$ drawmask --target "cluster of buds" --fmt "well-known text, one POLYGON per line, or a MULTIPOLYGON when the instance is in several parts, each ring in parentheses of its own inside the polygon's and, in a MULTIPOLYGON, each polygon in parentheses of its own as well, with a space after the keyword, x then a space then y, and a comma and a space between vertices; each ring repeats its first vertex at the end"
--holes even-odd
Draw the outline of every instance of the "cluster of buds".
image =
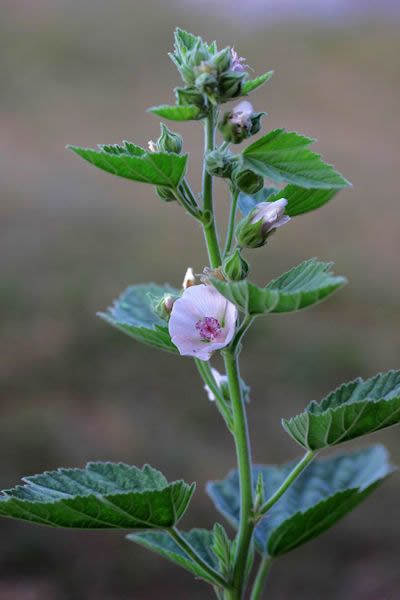
POLYGON ((227 150, 222 150, 216 149, 207 153, 205 159, 206 169, 210 175, 225 178, 231 178, 235 166, 238 164, 239 158, 227 150))
POLYGON ((215 104, 226 102, 242 94, 242 85, 247 76, 246 67, 244 59, 239 57, 235 51, 228 47, 218 51, 215 43, 207 44, 201 38, 177 29, 175 33, 175 45, 174 52, 170 56, 177 68, 183 80, 187 87, 176 90, 178 104, 194 104, 206 110, 208 103, 215 104))
POLYGON ((256 248, 264 245, 271 234, 278 228, 290 221, 290 217, 284 214, 287 203, 286 199, 283 198, 274 202, 260 202, 243 220, 238 223, 236 230, 236 237, 239 247, 246 248, 256 248))
MULTIPOLYGON (((183 146, 183 140, 180 135, 172 131, 162 123, 160 124, 161 132, 159 137, 155 142, 151 140, 148 143, 149 152, 162 152, 180 154, 183 146)), ((173 190, 165 186, 156 186, 156 192, 160 199, 167 202, 176 200, 173 190)))
POLYGON ((247 101, 242 101, 232 110, 225 113, 218 126, 224 140, 229 143, 239 144, 244 140, 258 133, 261 128, 261 118, 267 113, 261 112, 255 112, 251 103, 247 101))

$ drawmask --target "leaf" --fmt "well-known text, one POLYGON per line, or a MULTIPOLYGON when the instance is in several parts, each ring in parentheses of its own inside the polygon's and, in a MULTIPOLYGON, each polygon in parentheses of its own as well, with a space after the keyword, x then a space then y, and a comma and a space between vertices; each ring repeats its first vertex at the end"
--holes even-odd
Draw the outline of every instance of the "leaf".
POLYGON ((332 264, 320 262, 315 259, 310 259, 300 264, 271 282, 266 287, 261 288, 245 280, 237 282, 220 280, 215 278, 211 279, 213 286, 223 295, 245 313, 256 315, 267 313, 279 313, 290 312, 305 308, 323 300, 346 283, 346 278, 339 276, 335 276, 330 270, 332 264))
POLYGON ((154 305, 166 294, 177 295, 179 291, 167 285, 162 286, 152 283, 148 284, 141 284, 128 287, 107 311, 99 313, 100 317, 115 327, 139 341, 152 346, 171 352, 177 352, 177 349, 171 340, 168 329, 167 323, 158 316, 154 309, 154 305))
POLYGON ((161 117, 174 121, 180 121, 195 120, 202 117, 202 112, 198 106, 192 105, 162 105, 149 108, 148 111, 153 113, 161 117))
POLYGON ((267 201, 274 202, 284 197, 288 202, 284 213, 292 217, 317 209, 332 199, 337 194, 338 190, 334 189, 306 189, 290 184, 280 190, 273 188, 265 188, 256 194, 251 196, 241 192, 239 195, 239 208, 245 217, 258 203, 267 201))
MULTIPOLYGON (((264 555, 276 556, 286 553, 319 535, 356 507, 360 503, 393 472, 394 468, 390 465, 387 452, 383 446, 375 446, 367 449, 326 459, 317 460, 308 467, 263 518, 255 528, 255 543, 258 550, 264 555)), ((232 471, 225 480, 208 484, 207 491, 217 508, 234 527, 238 526, 240 510, 239 480, 237 471, 232 471)), ((259 473, 263 476, 265 499, 269 499, 285 480, 296 463, 292 463, 281 466, 256 466, 253 470, 253 479, 256 483, 259 473)))
POLYGON ((104 152, 108 154, 117 155, 122 155, 127 154, 131 156, 142 156, 146 154, 146 151, 142 147, 138 146, 131 142, 123 141, 121 145, 117 144, 111 145, 99 145, 99 149, 104 152))
POLYGON ((274 71, 272 70, 260 76, 259 76, 254 79, 245 81, 242 87, 242 95, 246 95, 263 85, 270 80, 274 73, 274 71))
POLYGON ((136 146, 132 144, 126 152, 122 152, 123 146, 100 146, 99 150, 69 146, 67 147, 72 151, 95 166, 105 171, 121 177, 141 182, 175 188, 180 182, 186 170, 187 155, 179 155, 172 153, 157 153, 141 151, 140 147, 136 146))
POLYGON ((243 153, 244 168, 249 168, 264 177, 269 177, 279 182, 286 181, 305 188, 333 188, 337 189, 349 186, 349 182, 345 179, 330 165, 323 162, 320 156, 307 148, 314 140, 294 132, 289 132, 284 129, 276 129, 261 138, 246 148, 243 153))
MULTIPOLYGON (((204 570, 185 554, 172 538, 165 532, 144 532, 146 533, 128 534, 127 540, 138 543, 146 548, 159 554, 177 564, 195 575, 200 577, 211 583, 215 583, 204 570)), ((213 541, 213 536, 212 532, 202 529, 194 529, 187 533, 181 532, 186 541, 192 546, 200 557, 213 569, 218 570, 218 562, 211 549, 213 541)))
POLYGON ((292 438, 305 448, 316 449, 332 446, 381 429, 400 423, 400 371, 391 371, 377 375, 369 380, 357 379, 338 388, 318 403, 314 401, 310 403, 304 412, 290 419, 283 419, 283 427, 292 438))
POLYGON ((55 527, 64 527, 100 529, 108 528, 113 529, 139 529, 171 527, 177 523, 184 513, 194 492, 194 484, 190 485, 181 480, 169 484, 160 472, 147 465, 141 469, 121 463, 108 463, 88 463, 85 469, 62 469, 24 478, 25 485, 4 491, 0 499, 0 515, 29 521, 55 527))

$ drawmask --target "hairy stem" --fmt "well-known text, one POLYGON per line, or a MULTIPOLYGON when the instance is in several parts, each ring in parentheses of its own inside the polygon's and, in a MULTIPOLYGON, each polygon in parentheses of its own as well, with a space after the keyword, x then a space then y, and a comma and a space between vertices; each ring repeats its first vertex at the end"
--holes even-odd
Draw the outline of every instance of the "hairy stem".
POLYGON ((271 565, 272 559, 269 557, 264 557, 261 561, 254 582, 250 598, 250 600, 260 600, 262 593, 264 589, 266 579, 268 575, 271 565))
POLYGON ((232 245, 235 226, 236 213, 239 194, 239 189, 235 188, 232 193, 232 199, 228 227, 225 245, 224 252, 223 254, 224 258, 228 255, 231 249, 232 245))
POLYGON ((205 384, 209 387, 215 398, 215 402, 227 425, 228 428, 232 433, 233 429, 233 425, 232 414, 229 405, 223 396, 220 389, 217 385, 213 376, 210 366, 208 362, 204 362, 198 359, 194 359, 199 372, 205 384))
MULTIPOLYGON (((207 171, 204 160, 203 169, 203 229, 209 258, 210 266, 214 269, 221 265, 221 257, 218 239, 216 231, 213 207, 213 178, 207 171)), ((213 109, 205 120, 205 153, 214 149, 214 112, 213 109)))
POLYGON ((228 379, 234 425, 234 435, 239 473, 241 506, 239 530, 237 540, 237 547, 233 572, 233 588, 235 595, 231 595, 232 600, 241 599, 243 590, 249 549, 252 542, 252 535, 254 527, 253 518, 253 490, 252 473, 251 452, 246 413, 240 385, 240 379, 237 355, 228 349, 223 352, 225 362, 226 372, 228 379))
POLYGON ((218 586, 224 588, 228 588, 228 583, 222 578, 220 574, 207 564, 203 559, 196 551, 186 540, 182 535, 177 528, 173 527, 167 530, 169 534, 175 542, 184 552, 190 559, 194 561, 201 570, 218 586))
POLYGON ((278 489, 264 505, 259 509, 258 514, 256 518, 266 514, 269 509, 278 501, 285 492, 316 456, 316 451, 309 450, 303 457, 290 473, 286 479, 278 489))

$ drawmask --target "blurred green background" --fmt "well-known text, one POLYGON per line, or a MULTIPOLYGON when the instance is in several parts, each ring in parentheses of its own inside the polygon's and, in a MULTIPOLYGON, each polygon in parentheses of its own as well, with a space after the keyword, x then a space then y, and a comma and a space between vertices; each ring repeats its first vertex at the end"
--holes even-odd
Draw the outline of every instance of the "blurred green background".
MULTIPOLYGON (((210 526, 216 515, 203 490, 208 478, 221 478, 234 464, 233 444, 212 404, 204 396, 192 362, 140 346, 95 317, 128 284, 151 280, 179 285, 187 265, 200 272, 206 261, 200 229, 179 207, 160 203, 151 188, 99 172, 63 149, 67 143, 88 146, 127 139, 143 145, 158 134, 158 119, 145 112, 147 106, 171 101, 178 76, 167 55, 177 23, 223 45, 234 45, 258 73, 275 68, 274 80, 253 95, 255 109, 268 111, 265 128, 286 127, 319 138, 317 149, 355 184, 323 209, 297 219, 274 236, 269 247, 252 252, 253 276, 260 284, 309 256, 335 261, 337 271, 349 277, 351 285, 322 305, 298 314, 261 320, 249 336, 243 356, 243 376, 253 387, 249 413, 256 462, 277 462, 295 458, 300 451, 280 427, 280 417, 291 415, 345 380, 399 367, 399 206, 398 189, 400 122, 398 117, 400 82, 398 22, 378 18, 270 23, 267 2, 254 19, 236 18, 234 9, 212 16, 212 3, 173 2, 50 1, 27 2, 4 0, 0 23, 1 281, 1 357, 0 487, 14 486, 21 476, 60 466, 82 466, 88 460, 119 460, 138 465, 148 461, 171 478, 197 479, 198 490, 182 526, 210 526)), ((213 598, 207 587, 170 564, 125 541, 122 534, 52 530, 4 520, 0 524, 0 599, 11 600, 128 600, 213 598)), ((335 529, 277 562, 269 583, 270 597, 279 600, 394 600, 400 597, 400 576, 398 567, 400 478, 396 476, 335 529)), ((198 191, 202 133, 200 125, 184 123, 180 128, 191 156, 191 178, 198 191)), ((391 429, 356 444, 383 441, 400 463, 399 429, 391 429)), ((224 187, 216 186, 219 221, 228 209, 224 187)))

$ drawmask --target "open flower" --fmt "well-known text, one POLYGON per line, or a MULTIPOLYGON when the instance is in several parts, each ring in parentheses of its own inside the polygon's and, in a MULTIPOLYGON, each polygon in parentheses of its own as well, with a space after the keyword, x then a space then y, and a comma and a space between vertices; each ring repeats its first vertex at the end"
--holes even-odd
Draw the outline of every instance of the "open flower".
MULTIPOLYGON (((218 370, 212 367, 211 366, 211 371, 216 384, 219 389, 223 388, 223 386, 227 386, 228 382, 228 379, 226 375, 222 375, 218 370)), ((205 383, 204 388, 207 394, 210 401, 215 401, 215 397, 212 391, 209 386, 205 383)))
POLYGON ((213 352, 228 345, 233 338, 237 316, 237 308, 214 288, 208 285, 201 284, 186 288, 181 297, 174 302, 169 323, 169 331, 172 341, 177 347, 181 355, 192 356, 204 361, 209 360, 213 352))
POLYGON ((258 223, 261 219, 262 223, 262 232, 264 236, 273 230, 280 227, 290 221, 290 217, 284 214, 287 203, 286 199, 283 198, 274 202, 261 202, 254 208, 251 214, 251 224, 258 223))

